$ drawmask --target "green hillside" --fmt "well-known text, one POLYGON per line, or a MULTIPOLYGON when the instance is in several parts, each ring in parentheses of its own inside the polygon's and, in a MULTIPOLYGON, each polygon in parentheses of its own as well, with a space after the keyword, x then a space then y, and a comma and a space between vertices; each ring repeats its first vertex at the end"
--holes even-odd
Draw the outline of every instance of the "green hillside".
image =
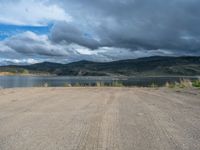
POLYGON ((32 65, 24 66, 0 66, 0 72, 10 72, 18 74, 28 73, 35 74, 43 73, 60 75, 73 76, 110 76, 114 75, 133 76, 159 76, 174 75, 189 76, 200 75, 200 57, 160 57, 156 56, 156 57, 141 58, 137 59, 125 60, 110 62, 101 63, 99 62, 82 61, 65 64, 61 64, 46 62, 32 65))

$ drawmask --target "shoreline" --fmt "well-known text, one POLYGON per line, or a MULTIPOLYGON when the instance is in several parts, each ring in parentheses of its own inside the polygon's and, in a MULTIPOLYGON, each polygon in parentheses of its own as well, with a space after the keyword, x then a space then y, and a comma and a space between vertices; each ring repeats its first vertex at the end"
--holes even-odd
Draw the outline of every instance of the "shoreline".
POLYGON ((20 74, 8 73, 10 72, 6 73, 1 73, 0 71, 0 76, 55 76, 57 75, 49 74, 20 74))
POLYGON ((181 75, 166 75, 150 76, 152 75, 148 76, 84 76, 76 75, 78 76, 64 75, 48 74, 16 74, 8 72, 4 73, 0 72, 0 76, 50 76, 55 77, 53 76, 58 77, 87 77, 85 78, 90 77, 99 77, 97 78, 101 77, 104 78, 102 77, 113 78, 120 78, 118 79, 122 78, 120 79, 126 78, 124 79, 129 78, 166 78, 164 77, 168 78, 166 77, 179 78, 199 78, 200 80, 200 75, 193 76, 181 75))

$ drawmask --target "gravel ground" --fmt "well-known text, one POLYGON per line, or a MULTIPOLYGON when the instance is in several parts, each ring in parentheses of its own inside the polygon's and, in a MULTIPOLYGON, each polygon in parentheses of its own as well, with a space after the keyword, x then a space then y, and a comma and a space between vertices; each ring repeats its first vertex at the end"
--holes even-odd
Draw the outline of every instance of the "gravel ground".
POLYGON ((0 90, 0 150, 200 150, 200 90, 191 89, 181 90, 160 88, 162 89, 134 88, 29 88, 25 89, 6 89, 0 90))

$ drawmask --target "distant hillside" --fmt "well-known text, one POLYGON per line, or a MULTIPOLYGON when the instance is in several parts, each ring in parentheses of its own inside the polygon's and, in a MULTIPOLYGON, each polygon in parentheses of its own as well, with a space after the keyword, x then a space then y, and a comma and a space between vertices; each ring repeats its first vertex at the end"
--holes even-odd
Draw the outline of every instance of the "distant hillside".
POLYGON ((46 62, 32 65, 24 66, 0 66, 0 72, 8 72, 20 74, 26 73, 37 74, 51 74, 71 76, 110 76, 114 75, 133 76, 155 76, 178 75, 187 76, 200 75, 200 57, 164 57, 154 56, 156 57, 151 57, 135 59, 125 60, 110 62, 101 63, 99 62, 83 61, 75 62, 67 64, 61 64, 46 62))

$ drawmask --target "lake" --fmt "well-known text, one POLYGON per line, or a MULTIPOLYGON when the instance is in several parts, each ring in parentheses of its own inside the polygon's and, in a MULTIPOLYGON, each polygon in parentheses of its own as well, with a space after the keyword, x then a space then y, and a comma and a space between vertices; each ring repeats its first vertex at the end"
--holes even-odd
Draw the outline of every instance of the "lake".
POLYGON ((81 77, 51 76, 0 76, 0 87, 3 88, 7 88, 26 87, 40 87, 45 85, 46 83, 48 86, 55 87, 62 87, 66 85, 67 84, 72 84, 72 85, 77 83, 85 85, 95 85, 96 82, 102 82, 106 84, 109 84, 115 81, 118 81, 123 83, 124 85, 129 86, 149 86, 153 84, 155 84, 159 86, 165 85, 166 82, 178 82, 182 79, 188 79, 193 80, 200 79, 200 77, 81 77))

